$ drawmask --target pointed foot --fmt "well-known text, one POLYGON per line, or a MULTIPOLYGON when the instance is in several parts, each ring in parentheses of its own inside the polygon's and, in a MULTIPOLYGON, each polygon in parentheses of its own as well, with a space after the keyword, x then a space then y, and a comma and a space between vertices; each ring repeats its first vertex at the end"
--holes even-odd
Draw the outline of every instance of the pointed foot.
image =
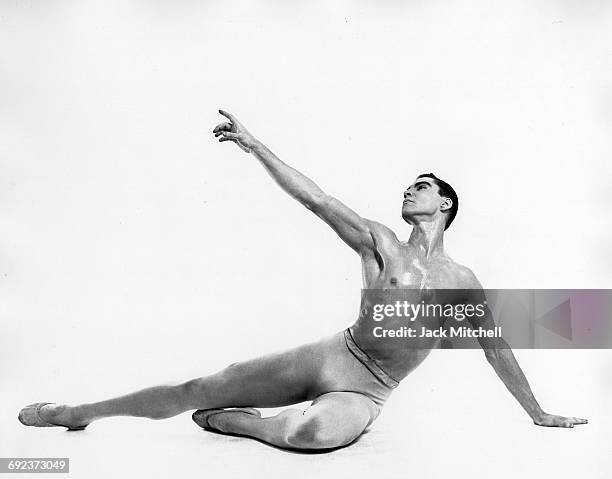
POLYGON ((65 427, 69 430, 74 431, 82 430, 86 428, 88 424, 76 424, 66 423, 62 418, 64 414, 66 407, 61 405, 56 405, 55 403, 43 402, 39 402, 28 405, 21 410, 18 415, 18 419, 24 426, 43 427, 65 427))
POLYGON ((257 417, 261 417, 261 413, 257 409, 249 407, 240 407, 242 408, 221 409, 223 408, 209 409, 203 409, 195 411, 192 416, 192 420, 201 427, 207 430, 217 430, 216 428, 212 427, 208 421, 213 416, 222 413, 235 412, 246 413, 257 417))

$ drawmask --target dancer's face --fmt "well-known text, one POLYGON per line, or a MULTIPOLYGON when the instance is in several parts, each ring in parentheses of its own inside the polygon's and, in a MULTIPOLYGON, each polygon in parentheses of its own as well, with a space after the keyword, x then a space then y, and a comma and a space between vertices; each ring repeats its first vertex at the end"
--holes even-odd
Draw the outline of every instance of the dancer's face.
POLYGON ((451 202, 449 198, 440 196, 438 187, 432 178, 424 177, 415 179, 414 183, 407 188, 404 193, 404 200, 402 206, 402 216, 407 221, 411 220, 418 216, 432 216, 445 210, 450 206, 451 202))

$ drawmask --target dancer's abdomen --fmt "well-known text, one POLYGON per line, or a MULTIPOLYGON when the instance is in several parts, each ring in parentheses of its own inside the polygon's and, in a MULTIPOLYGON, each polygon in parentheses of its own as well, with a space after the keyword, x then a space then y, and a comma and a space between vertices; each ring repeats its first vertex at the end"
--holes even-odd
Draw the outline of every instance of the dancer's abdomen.
POLYGON ((404 378, 424 360, 438 340, 434 337, 421 337, 422 327, 433 328, 439 325, 435 318, 427 323, 413 320, 405 313, 410 311, 403 308, 404 302, 415 304, 422 302, 423 292, 418 290, 379 289, 381 290, 363 290, 362 294, 359 317, 350 328, 351 333, 358 346, 390 376, 398 381, 404 378), (400 304, 399 310, 397 304, 399 300, 400 304))

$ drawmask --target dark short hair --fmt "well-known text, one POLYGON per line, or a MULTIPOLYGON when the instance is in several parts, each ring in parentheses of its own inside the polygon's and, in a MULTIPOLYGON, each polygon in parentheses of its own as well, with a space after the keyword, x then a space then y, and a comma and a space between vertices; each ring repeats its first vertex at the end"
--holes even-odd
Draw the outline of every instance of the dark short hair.
POLYGON ((445 230, 449 228, 455 217, 457 213, 459 204, 457 195, 455 191, 450 184, 449 184, 435 176, 433 173, 425 173, 418 176, 417 178, 426 177, 432 178, 439 189, 440 196, 447 197, 452 200, 452 206, 449 212, 449 215, 446 222, 445 230))

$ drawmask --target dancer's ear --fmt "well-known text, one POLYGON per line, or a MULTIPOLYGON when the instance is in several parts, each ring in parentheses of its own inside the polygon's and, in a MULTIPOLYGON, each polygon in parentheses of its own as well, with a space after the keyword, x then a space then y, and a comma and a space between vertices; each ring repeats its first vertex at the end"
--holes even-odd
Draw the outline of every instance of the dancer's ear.
POLYGON ((444 212, 445 211, 449 210, 452 208, 453 204, 452 200, 449 198, 444 198, 443 202, 440 205, 440 210, 444 212))

